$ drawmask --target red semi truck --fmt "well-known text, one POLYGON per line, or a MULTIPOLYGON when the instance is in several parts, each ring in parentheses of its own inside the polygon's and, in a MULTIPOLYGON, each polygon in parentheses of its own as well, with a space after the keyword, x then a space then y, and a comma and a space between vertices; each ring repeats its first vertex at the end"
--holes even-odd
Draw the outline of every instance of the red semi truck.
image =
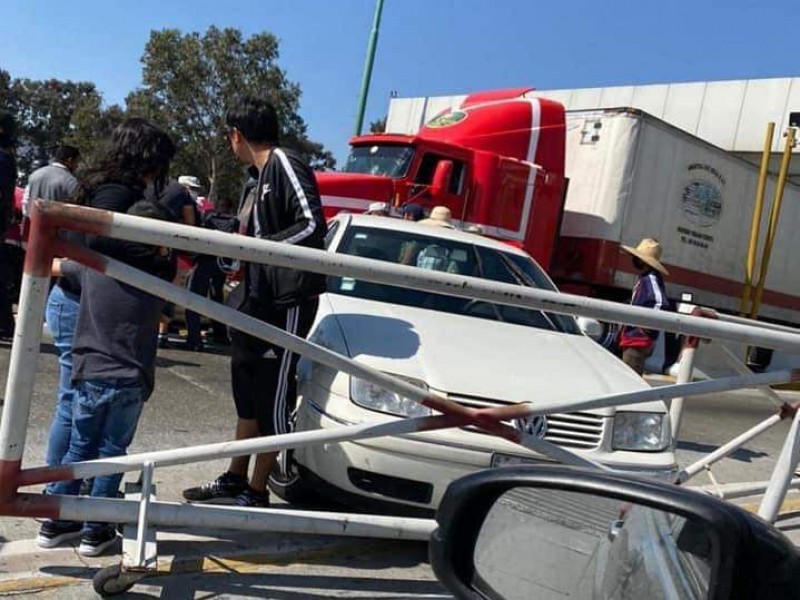
MULTIPOLYGON (((635 244, 643 237, 657 237, 664 247, 664 262, 669 270, 668 289, 674 298, 684 291, 693 292, 695 302, 733 312, 739 307, 758 169, 751 164, 643 112, 628 108, 566 112, 561 104, 522 88, 473 94, 459 100, 415 131, 358 136, 351 140, 351 152, 343 171, 317 174, 326 212, 365 211, 371 202, 382 201, 396 207, 411 201, 425 206, 447 205, 460 226, 479 225, 485 234, 522 247, 547 269, 562 290, 616 300, 626 300, 634 277, 629 258, 620 253, 620 244, 635 244)), ((794 324, 800 323, 800 276, 792 264, 800 246, 800 189, 790 185, 786 189, 781 220, 760 314, 773 320, 794 324)))
POLYGON ((566 189, 564 173, 565 145, 564 106, 554 101, 524 98, 523 89, 471 94, 458 110, 447 111, 429 122, 415 135, 378 134, 353 138, 351 153, 342 173, 319 173, 318 179, 325 207, 331 214, 343 210, 364 211, 371 202, 384 201, 396 207, 408 202, 415 202, 427 207, 446 204, 461 226, 480 225, 486 235, 510 241, 524 248, 545 268, 549 266, 557 242, 566 189))

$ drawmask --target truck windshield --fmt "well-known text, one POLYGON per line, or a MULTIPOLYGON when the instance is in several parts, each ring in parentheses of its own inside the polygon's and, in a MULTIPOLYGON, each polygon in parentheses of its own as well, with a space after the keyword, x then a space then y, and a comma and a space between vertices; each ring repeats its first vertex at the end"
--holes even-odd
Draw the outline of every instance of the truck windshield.
POLYGON ((356 146, 352 148, 342 171, 352 173, 359 173, 396 178, 405 177, 414 154, 414 150, 412 146, 392 145, 373 145, 369 146, 356 146))
MULTIPOLYGON (((554 291, 553 285, 533 261, 522 256, 431 235, 424 235, 398 230, 354 226, 349 228, 336 252, 451 273, 473 276, 512 284, 554 291)), ((544 312, 369 282, 347 277, 329 277, 327 290, 332 293, 474 317, 566 333, 579 333, 577 325, 572 318, 544 312)))

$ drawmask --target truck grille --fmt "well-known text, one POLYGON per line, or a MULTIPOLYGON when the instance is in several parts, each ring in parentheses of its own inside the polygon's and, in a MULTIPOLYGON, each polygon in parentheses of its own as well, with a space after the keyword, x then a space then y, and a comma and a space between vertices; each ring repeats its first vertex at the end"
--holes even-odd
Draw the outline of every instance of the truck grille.
MULTIPOLYGON (((571 412, 569 413, 559 413, 547 415, 547 430, 543 439, 562 447, 589 450, 597 449, 601 446, 604 432, 605 419, 598 415, 586 412, 571 412)), ((485 408, 508 403, 486 401, 482 399, 459 397, 451 397, 451 399, 465 406, 472 408, 485 408)), ((466 426, 464 430, 479 431, 474 426, 466 426)))

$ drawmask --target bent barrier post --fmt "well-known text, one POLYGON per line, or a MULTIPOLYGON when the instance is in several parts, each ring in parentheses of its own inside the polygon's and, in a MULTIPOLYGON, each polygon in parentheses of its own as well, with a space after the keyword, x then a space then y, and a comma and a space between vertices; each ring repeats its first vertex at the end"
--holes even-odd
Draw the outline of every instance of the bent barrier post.
MULTIPOLYGON (((427 431, 470 424, 562 462, 597 468, 608 468, 533 435, 524 435, 504 423, 510 419, 533 414, 679 398, 746 387, 757 387, 798 380, 800 373, 791 370, 762 374, 743 373, 728 378, 683 384, 563 402, 548 402, 546 398, 516 405, 478 409, 469 408, 388 375, 82 247, 56 239, 59 229, 68 229, 195 252, 357 278, 370 281, 570 315, 579 315, 708 338, 714 338, 800 353, 800 335, 790 330, 654 311, 575 296, 337 254, 207 230, 62 204, 36 201, 32 214, 32 227, 0 430, 0 514, 84 520, 88 518, 138 524, 141 531, 149 525, 199 525, 305 533, 331 533, 399 539, 426 539, 434 525, 432 520, 296 511, 199 506, 153 501, 145 493, 139 501, 20 494, 19 487, 45 482, 145 469, 223 457, 286 449, 302 445, 427 431), (51 468, 22 469, 21 465, 40 342, 51 260, 54 254, 64 255, 119 280, 329 366, 371 382, 427 406, 442 415, 387 423, 343 427, 335 431, 314 431, 153 452, 51 468)), ((797 461, 796 445, 787 440, 787 449, 775 470, 768 494, 772 505, 782 503, 797 461)), ((709 456, 712 462, 738 443, 738 438, 709 456)), ((706 465, 684 470, 681 481, 687 480, 706 465)), ((136 556, 142 559, 144 536, 140 535, 136 556)), ((774 423, 757 425, 755 436, 774 423)))

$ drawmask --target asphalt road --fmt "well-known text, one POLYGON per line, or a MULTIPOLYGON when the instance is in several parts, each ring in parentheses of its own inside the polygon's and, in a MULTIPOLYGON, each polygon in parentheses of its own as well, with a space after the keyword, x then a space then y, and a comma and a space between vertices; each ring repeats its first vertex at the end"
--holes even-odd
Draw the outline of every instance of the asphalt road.
MULTIPOLYGON (((203 563, 203 575, 196 569, 153 580, 136 588, 136 597, 239 597, 238 594, 285 599, 325 597, 369 598, 448 598, 427 564, 425 544, 351 541, 340 547, 330 540, 309 538, 287 541, 286 537, 258 537, 268 550, 290 546, 293 551, 276 560, 229 564, 222 560, 212 564, 203 563)), ((229 392, 228 358, 225 352, 190 353, 177 348, 159 351, 156 391, 146 407, 131 452, 192 445, 232 439, 235 415, 229 392)), ((739 392, 689 400, 681 432, 678 456, 684 466, 773 413, 772 405, 754 392, 739 392)), ((53 347, 45 343, 39 362, 24 461, 28 465, 43 463, 47 433, 56 390, 57 364, 53 347)), ((715 467, 714 474, 720 482, 766 480, 789 425, 784 422, 715 467)), ((179 500, 181 489, 218 474, 225 468, 226 460, 158 469, 155 476, 159 500, 179 500)), ((38 569, 52 577, 76 577, 71 588, 77 597, 92 597, 85 570, 57 565, 75 563, 75 556, 62 555, 64 563, 55 554, 39 553, 21 555, 32 573, 38 569)), ((9 549, 20 548, 36 535, 37 523, 31 520, 0 518, 0 573, 18 570, 9 549)), ((0 380, 5 380, 9 351, 8 345, 0 345, 0 380)), ((42 584, 38 597, 64 597, 59 591, 42 584)), ((708 475, 702 473, 692 483, 709 483, 708 475)), ((233 540, 244 548, 256 538, 233 540)), ((9 591, 0 584, 0 596, 9 591)), ((84 567, 100 564, 89 562, 84 567)))

